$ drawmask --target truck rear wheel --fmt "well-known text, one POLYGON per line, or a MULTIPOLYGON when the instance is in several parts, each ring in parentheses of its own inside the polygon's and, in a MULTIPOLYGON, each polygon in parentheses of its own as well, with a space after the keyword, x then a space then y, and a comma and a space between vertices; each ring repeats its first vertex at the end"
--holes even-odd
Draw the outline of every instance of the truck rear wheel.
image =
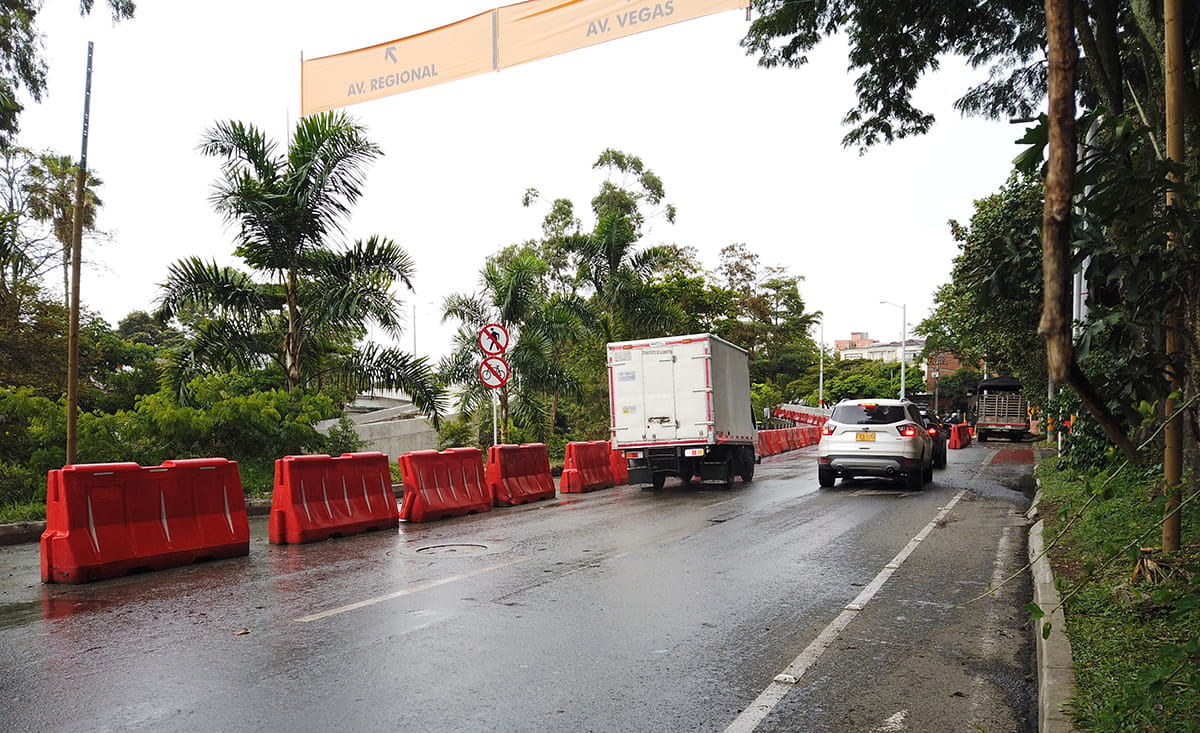
POLYGON ((661 472, 654 472, 651 476, 651 485, 654 490, 658 491, 663 489, 668 474, 661 472))
POLYGON ((750 483, 753 479, 755 469, 754 456, 753 450, 744 448, 740 455, 738 469, 738 473, 744 483, 750 483))

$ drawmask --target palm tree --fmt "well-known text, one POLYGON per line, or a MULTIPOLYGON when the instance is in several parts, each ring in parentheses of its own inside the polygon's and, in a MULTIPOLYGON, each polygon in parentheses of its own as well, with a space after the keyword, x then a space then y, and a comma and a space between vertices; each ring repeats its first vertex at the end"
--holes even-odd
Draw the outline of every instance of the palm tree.
POLYGON ((488 260, 481 273, 481 290, 474 294, 452 294, 443 302, 443 319, 456 318, 462 325, 456 335, 454 351, 442 362, 441 370, 445 381, 465 387, 460 401, 467 410, 490 402, 487 388, 481 385, 476 371, 481 355, 476 338, 479 330, 489 323, 501 324, 510 333, 510 349, 503 355, 510 366, 510 381, 498 388, 499 410, 498 425, 501 443, 506 441, 509 421, 532 429, 544 441, 553 425, 556 396, 578 392, 578 385, 569 375, 560 362, 561 345, 579 337, 583 328, 580 316, 584 311, 583 304, 569 295, 546 296, 547 263, 528 250, 510 251, 488 260))
MULTIPOLYGON (((28 214, 36 220, 50 225, 53 234, 61 246, 61 259, 63 271, 64 303, 70 308, 70 277, 76 180, 79 166, 68 156, 47 152, 38 156, 38 160, 28 167, 26 187, 28 214)), ((102 203, 94 190, 104 183, 89 170, 86 175, 84 191, 83 224, 84 231, 94 231, 97 212, 102 203)))
POLYGON ((232 120, 207 131, 201 152, 223 159, 222 173, 210 197, 215 209, 240 228, 235 253, 259 277, 192 258, 172 265, 160 299, 159 317, 199 315, 189 347, 177 354, 169 377, 182 385, 190 373, 207 369, 258 368, 274 362, 282 369, 288 390, 320 380, 358 389, 370 385, 403 390, 436 424, 443 410, 443 396, 432 369, 423 358, 375 345, 352 348, 370 322, 397 337, 401 331, 400 303, 390 292, 396 281, 412 291, 413 262, 406 251, 387 238, 374 237, 342 247, 331 241, 342 235, 344 220, 360 197, 366 165, 381 154, 360 126, 340 111, 312 116, 299 121, 285 155, 255 127, 232 120))
POLYGON ((661 179, 645 166, 641 158, 606 148, 592 167, 607 170, 608 177, 591 203, 597 221, 592 233, 564 239, 564 245, 575 253, 578 266, 577 278, 590 286, 598 313, 600 330, 608 341, 634 337, 662 335, 662 329, 679 318, 672 304, 663 302, 648 285, 651 277, 673 263, 677 255, 676 248, 664 245, 638 248, 645 223, 650 216, 661 215, 669 222, 674 223, 675 207, 665 202, 665 193, 661 179), (645 207, 662 207, 656 211, 644 212, 645 207), (618 183, 611 179, 619 175, 625 179, 618 183))

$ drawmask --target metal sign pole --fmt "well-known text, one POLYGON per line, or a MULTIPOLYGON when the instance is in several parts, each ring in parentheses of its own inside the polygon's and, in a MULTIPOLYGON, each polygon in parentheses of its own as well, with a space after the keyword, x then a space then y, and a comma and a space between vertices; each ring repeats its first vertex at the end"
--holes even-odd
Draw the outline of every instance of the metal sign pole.
POLYGON ((498 445, 498 433, 497 414, 499 398, 498 394, 494 389, 492 392, 492 401, 493 413, 492 417, 493 429, 493 445, 498 445))

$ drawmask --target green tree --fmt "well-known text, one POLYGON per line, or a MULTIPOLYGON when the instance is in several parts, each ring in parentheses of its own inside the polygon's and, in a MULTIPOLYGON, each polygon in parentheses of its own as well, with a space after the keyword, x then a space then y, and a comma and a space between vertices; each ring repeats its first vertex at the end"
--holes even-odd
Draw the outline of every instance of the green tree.
MULTIPOLYGON (((79 167, 70 157, 48 152, 38 156, 38 160, 29 166, 25 185, 29 216, 48 225, 60 246, 64 294, 64 302, 69 308, 71 259, 75 210, 76 183, 79 167)), ((86 175, 83 203, 83 231, 90 232, 95 229, 98 208, 104 204, 94 192, 103 182, 89 170, 86 175)))
POLYGON ((431 366, 421 357, 371 344, 353 350, 352 343, 371 321, 394 336, 401 332, 400 304, 389 291, 394 282, 412 289, 413 263, 407 252, 389 239, 374 236, 343 247, 335 244, 353 204, 360 198, 366 165, 381 154, 361 126, 342 113, 323 113, 299 121, 285 155, 255 127, 237 121, 223 122, 207 132, 201 152, 222 159, 222 172, 211 197, 216 209, 240 229, 235 252, 257 276, 191 258, 173 264, 163 287, 158 317, 199 316, 188 347, 174 357, 175 385, 184 384, 188 376, 210 370, 251 369, 275 364, 282 370, 288 390, 319 380, 353 390, 373 386, 405 390, 416 406, 437 421, 441 416, 443 398, 431 366))
POLYGON ((1036 331, 1042 298, 1040 229, 1042 200, 1042 181, 1015 173, 998 192, 977 201, 968 227, 951 220, 950 227, 959 248, 949 282, 937 289, 934 312, 916 327, 916 333, 926 338, 926 351, 946 349, 964 363, 986 362, 989 373, 1013 372, 1032 394, 1045 394, 1046 370, 1041 340, 1036 331))
MULTIPOLYGON (((826 360, 824 394, 826 403, 832 405, 843 399, 893 398, 899 397, 900 381, 900 363, 865 359, 838 359, 833 361, 826 360)), ((906 384, 917 384, 921 377, 920 368, 908 366, 905 374, 906 384)), ((814 390, 801 398, 808 404, 816 405, 818 401, 817 392, 814 390)))
POLYGON ((771 381, 778 385, 784 385, 798 378, 817 364, 819 353, 810 333, 821 313, 805 311, 805 304, 799 292, 800 276, 790 275, 785 268, 773 267, 761 268, 761 258, 744 244, 736 243, 722 248, 717 274, 733 297, 727 316, 717 327, 717 334, 751 352, 751 381, 771 381))
MULTIPOLYGON (((639 248, 646 221, 660 215, 673 224, 675 217, 675 207, 666 202, 663 182, 639 158, 613 149, 605 149, 592 167, 604 171, 606 177, 590 205, 597 221, 591 233, 559 238, 559 243, 577 267, 575 281, 590 300, 597 315, 597 326, 605 342, 628 338, 664 335, 668 327, 681 316, 676 305, 660 300, 647 284, 654 275, 670 268, 678 255, 678 250, 662 245, 639 248)), ((573 214, 569 203, 558 202, 551 214, 554 222, 572 222, 573 214)))
POLYGON ((7 297, 18 285, 38 282, 61 250, 61 245, 51 246, 52 236, 29 224, 34 221, 30 212, 30 170, 37 161, 37 156, 27 149, 15 146, 0 147, 0 298, 7 297))
POLYGON ((499 324, 508 332, 510 341, 503 357, 510 366, 509 381, 496 390, 499 403, 498 432, 502 443, 508 439, 510 420, 529 431, 539 440, 546 440, 554 423, 558 396, 578 394, 578 385, 564 367, 561 354, 565 345, 578 339, 582 333, 582 304, 572 298, 548 293, 548 265, 528 248, 506 250, 487 261, 480 275, 481 289, 473 294, 452 294, 444 300, 444 318, 455 318, 461 325, 455 340, 455 350, 443 362, 441 369, 445 381, 463 387, 460 401, 468 412, 490 403, 490 390, 481 384, 477 370, 482 356, 477 340, 480 329, 491 323, 499 324))
MULTIPOLYGON (((41 38, 36 21, 43 4, 38 0, 5 0, 0 6, 0 65, 0 151, 9 145, 19 129, 19 116, 23 107, 18 98, 18 90, 22 89, 35 101, 40 102, 46 92, 47 68, 41 53, 41 38)), ((108 0, 113 22, 134 17, 135 3, 131 0, 108 0)), ((95 0, 80 0, 80 15, 90 14, 95 0)))

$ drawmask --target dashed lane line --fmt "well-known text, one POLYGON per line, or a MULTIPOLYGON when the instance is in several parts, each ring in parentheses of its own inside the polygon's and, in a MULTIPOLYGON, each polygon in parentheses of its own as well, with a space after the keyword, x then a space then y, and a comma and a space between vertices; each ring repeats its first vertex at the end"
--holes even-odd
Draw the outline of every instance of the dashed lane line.
POLYGON ((349 604, 295 619, 299 623, 308 623, 409 595, 521 563, 526 561, 530 558, 519 558, 505 562, 491 565, 455 575, 442 578, 411 586, 383 595, 349 604))

